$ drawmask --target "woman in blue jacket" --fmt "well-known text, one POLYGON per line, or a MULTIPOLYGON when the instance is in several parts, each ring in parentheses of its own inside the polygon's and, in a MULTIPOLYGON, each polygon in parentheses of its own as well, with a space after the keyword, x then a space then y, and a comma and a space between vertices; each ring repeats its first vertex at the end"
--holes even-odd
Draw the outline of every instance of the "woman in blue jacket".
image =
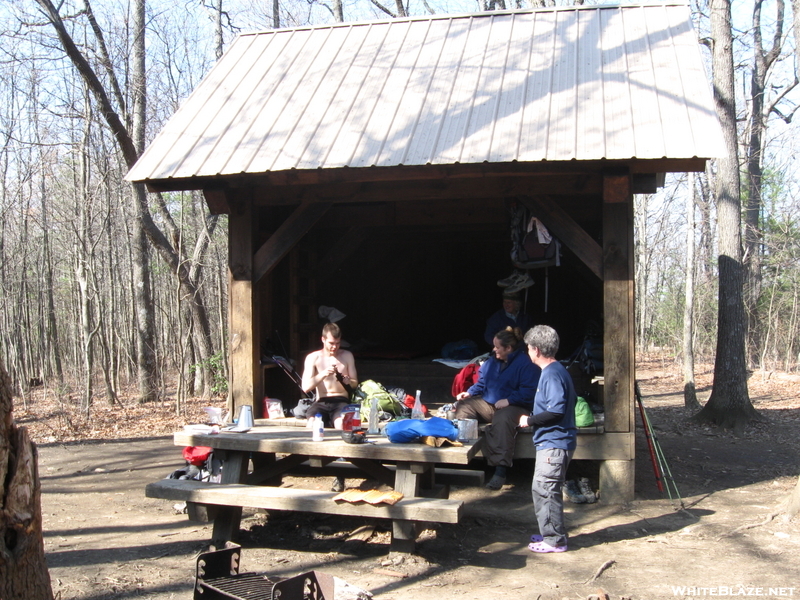
POLYGON ((488 464, 495 467, 495 473, 485 487, 495 490, 500 489, 505 482, 507 470, 512 465, 517 425, 521 416, 531 413, 541 370, 531 362, 522 339, 522 333, 519 329, 508 327, 495 335, 493 339, 494 353, 480 368, 478 381, 466 391, 459 394, 456 399, 456 419, 474 418, 481 422, 491 424, 485 427, 483 452, 488 464))

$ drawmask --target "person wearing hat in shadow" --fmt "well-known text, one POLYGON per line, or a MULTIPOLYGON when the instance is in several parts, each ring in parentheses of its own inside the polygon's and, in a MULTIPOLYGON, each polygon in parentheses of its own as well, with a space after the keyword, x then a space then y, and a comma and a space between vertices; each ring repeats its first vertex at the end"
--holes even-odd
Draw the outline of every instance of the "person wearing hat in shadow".
POLYGON ((502 296, 502 308, 493 314, 487 319, 484 337, 487 344, 492 345, 495 336, 497 332, 505 330, 507 327, 516 328, 524 333, 534 325, 533 320, 528 314, 522 311, 522 299, 519 292, 505 290, 502 296))

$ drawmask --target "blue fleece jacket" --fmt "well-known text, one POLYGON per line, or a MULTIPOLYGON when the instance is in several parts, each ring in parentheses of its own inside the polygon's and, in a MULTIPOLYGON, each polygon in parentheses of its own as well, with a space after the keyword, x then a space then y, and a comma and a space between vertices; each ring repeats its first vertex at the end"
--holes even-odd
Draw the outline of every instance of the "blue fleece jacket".
POLYGON ((524 347, 511 353, 505 363, 493 357, 489 358, 480 368, 478 381, 467 390, 470 396, 481 396, 488 404, 493 404, 502 399, 508 399, 510 404, 520 406, 531 411, 541 371, 531 361, 524 347))

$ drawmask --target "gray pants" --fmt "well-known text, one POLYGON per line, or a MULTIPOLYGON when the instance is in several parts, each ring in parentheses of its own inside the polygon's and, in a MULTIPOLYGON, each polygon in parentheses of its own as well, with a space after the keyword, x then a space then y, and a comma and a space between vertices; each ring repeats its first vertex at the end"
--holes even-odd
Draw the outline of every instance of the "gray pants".
POLYGON ((456 419, 463 419, 473 418, 483 423, 491 423, 485 428, 483 453, 489 465, 512 467, 515 447, 515 440, 520 416, 531 414, 525 408, 514 405, 510 405, 501 409, 495 409, 494 405, 488 403, 480 397, 475 397, 459 401, 456 408, 456 419))
POLYGON ((531 490, 534 507, 540 533, 543 537, 543 541, 551 546, 567 546, 567 536, 563 513, 563 499, 562 490, 568 465, 574 452, 555 448, 537 449, 535 467, 531 490))

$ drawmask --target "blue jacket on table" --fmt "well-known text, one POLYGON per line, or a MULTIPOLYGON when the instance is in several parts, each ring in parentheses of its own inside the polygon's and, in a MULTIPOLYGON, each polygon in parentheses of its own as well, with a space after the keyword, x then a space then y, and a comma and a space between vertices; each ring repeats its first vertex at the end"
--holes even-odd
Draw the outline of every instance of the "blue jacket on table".
POLYGON ((490 316, 487 321, 484 337, 486 342, 491 346, 493 345, 493 339, 497 333, 504 330, 508 327, 519 328, 523 335, 534 325, 533 320, 529 315, 521 311, 517 315, 516 320, 509 318, 503 309, 501 309, 490 316))
POLYGON ((489 358, 480 368, 478 381, 467 390, 470 396, 481 396, 488 404, 493 404, 502 399, 508 399, 510 404, 520 406, 530 411, 533 407, 533 403, 541 372, 540 368, 532 363, 523 344, 523 348, 516 350, 509 355, 506 363, 494 357, 489 358))

